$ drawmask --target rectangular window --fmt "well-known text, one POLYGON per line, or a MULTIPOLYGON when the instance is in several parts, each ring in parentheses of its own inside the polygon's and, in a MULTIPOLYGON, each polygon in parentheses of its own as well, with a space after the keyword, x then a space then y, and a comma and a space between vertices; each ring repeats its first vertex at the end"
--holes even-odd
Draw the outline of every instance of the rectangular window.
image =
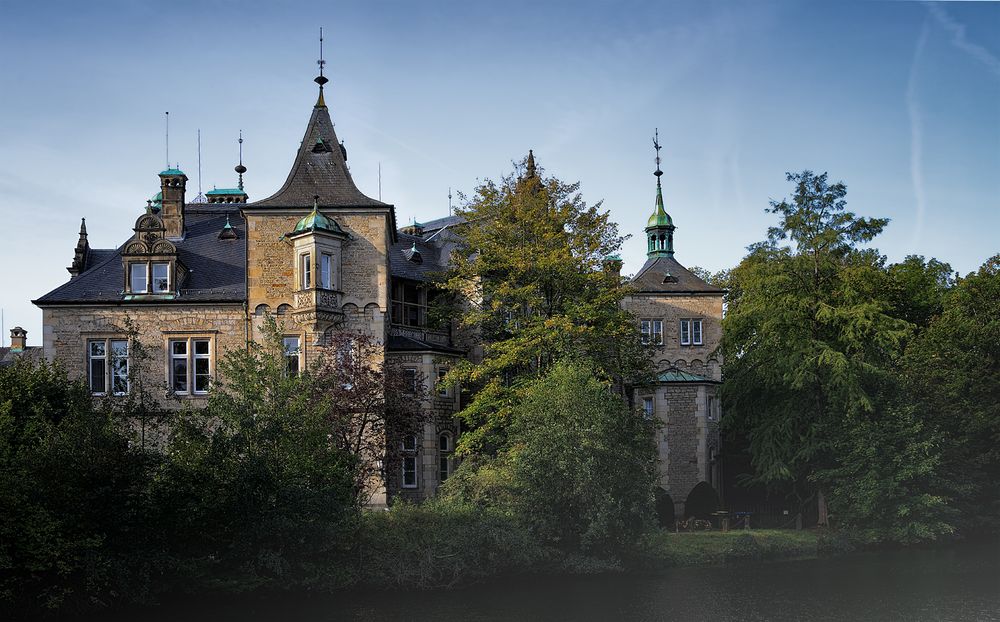
POLYGON ((333 265, 332 255, 324 252, 321 256, 321 274, 320 287, 327 289, 333 289, 332 269, 333 265))
POLYGON ((135 294, 142 293, 147 293, 147 264, 143 263, 130 263, 130 291, 135 294))
POLYGON ((153 263, 151 267, 152 273, 153 293, 164 293, 170 291, 169 274, 169 263, 153 263))
POLYGON ((403 368, 404 390, 408 395, 415 395, 417 392, 417 370, 413 368, 403 368))
POLYGON ((420 327, 426 326, 426 314, 427 310, 425 289, 417 284, 400 280, 393 282, 392 297, 392 321, 397 324, 420 327))
POLYGON ((680 345, 702 345, 702 319, 680 319, 680 345))
POLYGON ((437 394, 441 397, 451 397, 451 388, 444 383, 444 378, 447 374, 449 370, 447 367, 439 367, 437 371, 437 394))
POLYGON ((405 455, 402 459, 402 488, 417 488, 417 457, 414 455, 405 455))
POLYGON ((663 345, 663 321, 659 319, 641 319, 640 323, 641 343, 645 345, 653 344, 654 345, 663 345))
POLYGON ((129 389, 129 379, 128 340, 110 340, 109 345, 109 349, 111 357, 111 390, 114 395, 124 395, 128 393, 129 389))
POLYGON ((301 255, 300 261, 301 265, 301 285, 302 289, 310 289, 312 285, 311 262, 311 254, 308 253, 301 255))
POLYGON ((91 393, 96 394, 105 394, 107 390, 107 363, 106 340, 92 340, 88 342, 88 357, 89 381, 91 393))
POLYGON ((707 399, 707 417, 708 421, 715 421, 715 401, 713 397, 709 396, 707 399))
POLYGON ((211 380, 210 367, 210 341, 206 339, 194 339, 193 344, 194 378, 194 393, 199 394, 204 394, 208 392, 211 380))
POLYGON ((300 347, 299 336, 283 337, 284 353, 287 373, 291 375, 297 375, 300 370, 300 347))
POLYGON ((188 372, 189 368, 188 359, 187 340, 170 341, 171 364, 171 387, 174 392, 180 394, 184 394, 188 393, 188 372))
POLYGON ((439 482, 444 482, 450 475, 452 468, 452 454, 453 450, 452 443, 452 438, 450 434, 446 433, 439 436, 439 482))
POLYGON ((652 397, 644 397, 642 400, 642 405, 644 416, 648 419, 652 419, 654 414, 654 401, 652 397))
POLYGON ((417 488, 417 439, 416 435, 407 435, 402 440, 401 447, 403 452, 402 459, 402 480, 401 484, 403 488, 417 488))

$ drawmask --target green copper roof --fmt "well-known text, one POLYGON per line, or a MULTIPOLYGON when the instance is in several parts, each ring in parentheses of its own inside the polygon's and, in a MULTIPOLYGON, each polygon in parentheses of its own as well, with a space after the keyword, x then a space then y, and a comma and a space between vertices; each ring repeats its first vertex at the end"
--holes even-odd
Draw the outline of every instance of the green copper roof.
POLYGON ((663 201, 662 190, 658 181, 657 189, 655 210, 648 220, 647 227, 674 227, 671 217, 665 212, 663 201))
POLYGON ((162 192, 158 192, 157 194, 153 196, 151 200, 154 204, 157 203, 161 203, 162 201, 162 192))
POLYGON ((677 369, 671 369, 660 373, 657 377, 658 382, 716 382, 709 378, 677 369))
POLYGON ((229 189, 214 189, 205 193, 207 195, 246 195, 245 191, 237 188, 231 188, 229 189))
POLYGON ((318 207, 314 205, 313 210, 298 222, 293 233, 322 230, 337 233, 344 233, 339 225, 319 212, 318 207))
POLYGON ((182 171, 176 168, 169 168, 159 173, 160 176, 179 175, 186 175, 182 171))

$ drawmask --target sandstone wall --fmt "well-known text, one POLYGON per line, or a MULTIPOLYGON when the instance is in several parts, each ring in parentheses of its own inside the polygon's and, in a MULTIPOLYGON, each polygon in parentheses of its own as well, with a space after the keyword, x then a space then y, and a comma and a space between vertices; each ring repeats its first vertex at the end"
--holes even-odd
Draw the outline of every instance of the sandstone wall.
POLYGON ((674 366, 721 382, 721 354, 716 351, 721 342, 723 298, 721 294, 705 295, 675 294, 632 294, 623 299, 623 307, 638 318, 663 319, 663 346, 655 346, 653 357, 658 371, 674 366), (681 318, 702 319, 703 327, 703 345, 680 345, 680 322, 681 318))

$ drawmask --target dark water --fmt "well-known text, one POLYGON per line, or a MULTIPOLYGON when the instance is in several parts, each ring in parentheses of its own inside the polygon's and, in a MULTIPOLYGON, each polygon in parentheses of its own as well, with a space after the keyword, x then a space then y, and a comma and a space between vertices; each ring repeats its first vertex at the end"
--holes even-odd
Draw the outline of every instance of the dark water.
POLYGON ((678 569, 657 575, 539 579, 483 585, 467 589, 433 592, 379 591, 320 598, 286 598, 257 601, 236 598, 219 603, 167 607, 141 616, 144 620, 188 620, 294 622, 321 622, 335 620, 456 622, 461 621, 502 621, 707 620, 715 622, 770 620, 818 621, 825 620, 952 620, 973 621, 1000 620, 1000 542, 933 550, 913 550, 852 555, 839 558, 724 567, 678 569))

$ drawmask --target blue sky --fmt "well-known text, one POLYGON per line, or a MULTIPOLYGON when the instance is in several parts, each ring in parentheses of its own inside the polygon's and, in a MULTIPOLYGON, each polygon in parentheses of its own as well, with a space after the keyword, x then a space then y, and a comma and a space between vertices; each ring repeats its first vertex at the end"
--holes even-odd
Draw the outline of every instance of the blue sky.
POLYGON ((317 27, 325 26, 329 105, 355 179, 366 194, 377 196, 380 163, 382 199, 395 205, 400 223, 446 215, 448 187, 469 193, 482 178, 499 178, 531 148, 548 173, 579 182, 588 202, 602 200, 624 232, 633 233, 623 252, 626 273, 637 270, 644 258, 643 226, 654 201, 652 133, 658 126, 664 149, 664 196, 675 222, 678 260, 716 270, 733 266, 775 220, 764 212, 769 200, 789 193, 784 172, 810 168, 847 183, 849 208, 862 215, 892 218, 887 231, 874 242, 893 262, 913 253, 941 258, 966 274, 1000 249, 1000 3, 839 2, 345 2, 128 1, 28 3, 0 0, 0 301, 7 328, 19 323, 29 331, 29 344, 41 343, 41 312, 28 302, 67 280, 80 218, 86 216, 92 247, 115 247, 127 238, 164 165, 163 112, 171 114, 171 156, 197 185, 196 130, 202 129, 203 190, 235 184, 236 134, 243 129, 247 190, 252 200, 267 197, 283 183, 315 98, 317 27))

